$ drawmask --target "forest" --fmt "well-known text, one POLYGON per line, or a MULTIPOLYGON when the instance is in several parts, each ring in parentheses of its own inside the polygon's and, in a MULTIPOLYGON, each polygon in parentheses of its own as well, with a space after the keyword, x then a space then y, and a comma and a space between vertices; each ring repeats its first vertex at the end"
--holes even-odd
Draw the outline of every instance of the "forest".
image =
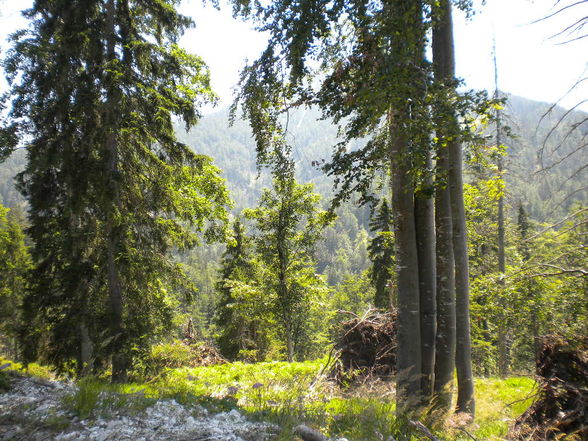
MULTIPOLYGON (((231 107, 204 112, 217 101, 206 60, 180 46, 180 37, 195 24, 179 0, 36 0, 23 14, 29 25, 11 35, 1 65, 7 83, 0 102, 0 440, 296 440, 309 441, 588 440, 588 116, 581 101, 573 107, 535 101, 499 90, 497 66, 493 92, 471 90, 456 75, 454 14, 484 14, 483 8, 471 1, 425 0, 258 2, 235 0, 209 6, 227 9, 268 37, 261 54, 243 67, 231 107)), ((565 44, 585 37, 586 2, 554 2, 554 16, 569 10, 577 17, 556 35, 565 44)))

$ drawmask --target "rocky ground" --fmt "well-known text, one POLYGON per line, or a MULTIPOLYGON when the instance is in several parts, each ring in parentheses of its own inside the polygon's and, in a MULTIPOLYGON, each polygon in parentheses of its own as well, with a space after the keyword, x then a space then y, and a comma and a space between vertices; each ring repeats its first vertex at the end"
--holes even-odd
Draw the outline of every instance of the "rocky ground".
POLYGON ((272 424, 251 422, 236 410, 213 414, 200 406, 184 406, 173 400, 147 400, 141 395, 125 397, 124 403, 116 402, 116 397, 103 396, 99 412, 93 412, 91 417, 84 419, 78 418, 67 403, 76 390, 73 384, 34 378, 11 374, 7 378, 4 390, 0 390, 0 441, 39 441, 49 440, 62 441, 127 441, 263 441, 271 439, 278 429, 272 424))

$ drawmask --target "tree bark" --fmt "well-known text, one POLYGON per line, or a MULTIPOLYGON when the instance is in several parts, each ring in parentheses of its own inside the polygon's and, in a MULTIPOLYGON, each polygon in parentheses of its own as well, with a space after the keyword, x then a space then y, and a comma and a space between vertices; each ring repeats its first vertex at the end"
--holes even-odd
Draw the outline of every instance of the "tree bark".
MULTIPOLYGON (((465 214, 463 195, 462 149, 460 144, 452 137, 447 141, 448 157, 448 181, 450 198, 455 269, 456 317, 456 363, 458 383, 458 392, 457 411, 474 414, 475 409, 473 379, 471 361, 471 346, 469 308, 469 271, 465 214)), ((440 6, 442 14, 437 25, 437 39, 434 49, 439 55, 436 59, 443 74, 443 80, 453 80, 455 76, 455 59, 453 39, 451 4, 449 0, 442 0, 440 6)), ((447 124, 451 126, 457 125, 456 115, 445 115, 448 120, 447 124)))
MULTIPOLYGON (((448 410, 451 404, 455 365, 456 343, 455 277, 455 268, 452 237, 452 221, 449 188, 443 184, 437 189, 435 207, 437 242, 436 256, 437 270, 437 326, 434 393, 436 407, 448 410)), ((447 148, 442 147, 439 151, 437 165, 441 182, 446 184, 448 165, 447 148)))
POLYGON ((462 152, 460 144, 456 142, 449 142, 450 172, 449 177, 453 224, 453 234, 455 265, 456 319, 456 361, 458 389, 457 411, 474 414, 475 410, 473 378, 471 359, 471 343, 469 301, 469 270, 465 213, 463 197, 462 162, 462 152))
MULTIPOLYGON (((455 266, 453 244, 453 228, 450 193, 448 185, 449 164, 448 147, 440 142, 437 148, 437 184, 435 204, 435 214, 437 247, 436 252, 437 276, 437 325, 434 391, 436 407, 448 410, 451 405, 455 365, 456 343, 455 277, 455 266)), ((450 5, 446 1, 442 6, 442 13, 433 29, 432 36, 434 73, 437 81, 452 81, 454 76, 454 60, 451 48, 453 38, 450 5)), ((445 139, 443 115, 438 115, 437 120, 437 136, 441 141, 445 139)))
POLYGON ((396 252, 396 260, 398 279, 398 323, 397 346, 397 412, 401 414, 412 412, 417 409, 421 401, 421 333, 419 319, 419 294, 418 261, 414 212, 414 191, 410 174, 410 168, 407 142, 401 132, 395 115, 391 112, 389 116, 390 122, 390 144, 392 199, 396 252))
MULTIPOLYGON (((415 222, 418 260, 419 294, 420 328, 421 332, 421 360, 422 382, 422 393, 425 404, 429 402, 432 396, 433 392, 435 357, 435 343, 437 323, 436 314, 436 268, 435 253, 436 245, 435 230, 434 201, 430 193, 418 192, 415 195, 415 222)), ((428 183, 432 188, 432 181, 428 183)))
POLYGON ((80 339, 80 359, 79 376, 89 376, 92 372, 94 346, 91 340, 87 324, 84 317, 79 325, 80 339))

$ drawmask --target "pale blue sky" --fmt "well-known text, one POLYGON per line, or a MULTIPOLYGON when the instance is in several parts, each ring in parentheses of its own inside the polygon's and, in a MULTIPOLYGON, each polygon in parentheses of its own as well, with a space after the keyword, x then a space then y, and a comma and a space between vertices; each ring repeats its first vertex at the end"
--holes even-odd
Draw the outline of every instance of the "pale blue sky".
MULTIPOLYGON (((485 6, 478 5, 478 13, 469 21, 457 13, 455 31, 458 75, 464 79, 470 88, 494 90, 494 80, 492 57, 493 35, 495 35, 498 59, 500 90, 540 101, 553 102, 560 100, 577 80, 587 73, 588 38, 564 45, 557 45, 561 41, 548 38, 580 17, 588 15, 588 3, 571 9, 548 20, 535 24, 530 23, 554 11, 555 0, 489 0, 485 6)), ((221 97, 221 105, 228 105, 231 100, 231 90, 237 82, 239 69, 244 65, 245 58, 254 59, 264 46, 264 37, 253 30, 251 25, 232 19, 229 7, 218 11, 210 6, 202 6, 202 0, 185 0, 182 6, 182 12, 193 17, 197 27, 189 31, 181 42, 189 50, 202 56, 211 68, 214 88, 221 97)), ((25 24, 17 11, 31 4, 31 0, 0 0, 0 39, 4 42, 6 35, 25 24)), ((576 90, 561 102, 567 108, 588 97, 588 84, 576 90)), ((572 3, 572 0, 561 0, 560 6, 572 3)))

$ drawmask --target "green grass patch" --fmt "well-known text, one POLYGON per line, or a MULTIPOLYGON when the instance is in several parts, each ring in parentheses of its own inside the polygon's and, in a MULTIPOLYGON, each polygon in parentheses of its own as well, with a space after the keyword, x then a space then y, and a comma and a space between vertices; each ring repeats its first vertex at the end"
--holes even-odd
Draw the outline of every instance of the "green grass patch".
POLYGON ((503 439, 513 421, 525 411, 532 403, 534 397, 535 385, 534 379, 527 377, 512 377, 507 379, 491 378, 479 378, 475 380, 476 404, 476 417, 474 434, 478 438, 485 440, 498 440, 503 439))
POLYGON ((5 372, 10 371, 17 372, 23 375, 33 376, 46 379, 55 379, 55 375, 51 368, 37 364, 38 363, 31 363, 26 366, 24 366, 20 363, 10 360, 0 356, 0 366, 8 366, 3 369, 0 372, 5 372))
MULTIPOLYGON (((163 374, 144 384, 111 385, 102 379, 86 378, 79 381, 75 392, 64 398, 64 406, 80 418, 106 417, 117 412, 138 412, 153 404, 158 399, 173 399, 185 405, 201 405, 213 412, 227 411, 236 408, 253 419, 276 423, 283 429, 277 440, 294 440, 292 429, 301 422, 331 437, 344 437, 352 441, 386 440, 391 436, 398 441, 424 440, 422 434, 416 433, 405 422, 395 418, 394 384, 383 382, 368 382, 353 388, 341 389, 325 377, 325 359, 297 363, 269 362, 248 364, 240 362, 204 367, 167 369, 163 374)), ((459 427, 464 427, 480 441, 502 441, 514 419, 524 412, 533 400, 535 382, 532 378, 514 377, 509 379, 479 378, 475 380, 476 396, 476 419, 474 423, 468 423, 451 416, 444 421, 428 419, 427 425, 434 427, 436 436, 445 441, 471 439, 459 427)), ((16 362, 8 368, 24 373, 39 372, 44 378, 51 378, 49 369, 36 365, 29 365, 28 371, 16 362)), ((65 423, 60 420, 55 420, 56 427, 65 423)), ((0 358, 0 365, 9 362, 0 358)), ((0 388, 2 379, 0 370, 0 388)))
MULTIPOLYGON (((329 436, 345 437, 353 441, 386 439, 391 436, 398 440, 422 439, 422 435, 408 428, 406 422, 396 420, 393 389, 389 383, 367 383, 360 387, 342 390, 327 380, 323 374, 325 359, 299 363, 273 362, 249 364, 238 362, 206 367, 170 369, 157 381, 148 386, 153 396, 173 398, 183 403, 199 403, 214 411, 225 410, 236 407, 257 419, 274 422, 284 429, 281 439, 292 439, 291 427, 303 423, 320 430, 329 436)), ((467 425, 467 430, 481 441, 493 441, 503 439, 512 423, 532 402, 534 380, 523 377, 504 379, 476 379, 477 414, 475 423, 467 425)), ((469 436, 459 429, 466 423, 450 417, 446 422, 434 421, 429 423, 437 428, 436 435, 445 440, 465 439, 469 436)))
POLYGON ((120 385, 110 384, 95 378, 88 377, 78 381, 76 390, 72 394, 66 395, 63 399, 63 403, 64 407, 77 416, 82 419, 111 416, 118 412, 133 413, 141 411, 154 404, 156 399, 152 397, 146 396, 142 389, 131 385, 120 385))

